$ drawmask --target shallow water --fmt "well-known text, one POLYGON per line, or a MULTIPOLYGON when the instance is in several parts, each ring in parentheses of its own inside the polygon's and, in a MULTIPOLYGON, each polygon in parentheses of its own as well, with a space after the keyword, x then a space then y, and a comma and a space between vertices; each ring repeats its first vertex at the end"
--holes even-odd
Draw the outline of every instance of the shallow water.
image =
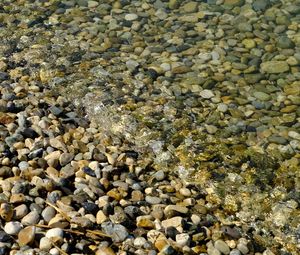
POLYGON ((56 1, 42 2, 10 1, 10 5, 2 4, 1 13, 1 53, 8 61, 9 66, 15 65, 10 74, 17 82, 23 72, 35 78, 34 82, 51 88, 54 93, 72 100, 80 112, 103 129, 103 134, 116 143, 123 141, 140 153, 141 162, 154 169, 175 172, 187 181, 199 184, 207 194, 208 207, 220 206, 220 218, 226 225, 235 222, 248 225, 249 234, 261 244, 292 252, 299 248, 300 158, 300 113, 299 64, 300 60, 299 1, 238 1, 226 0, 222 1, 125 1, 104 1, 98 4, 87 1, 56 1))

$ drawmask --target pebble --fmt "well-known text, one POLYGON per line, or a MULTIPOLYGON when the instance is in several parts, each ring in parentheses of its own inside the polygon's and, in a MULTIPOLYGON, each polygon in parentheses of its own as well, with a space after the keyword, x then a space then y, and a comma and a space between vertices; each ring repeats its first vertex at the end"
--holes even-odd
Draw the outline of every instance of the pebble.
POLYGON ((177 234, 176 237, 176 242, 179 246, 184 247, 184 246, 188 246, 190 245, 190 241, 191 241, 190 237, 187 233, 183 233, 181 234, 177 234))
POLYGON ((177 216, 175 217, 161 221, 162 225, 165 229, 172 226, 173 227, 177 228, 182 226, 183 222, 183 218, 179 216, 177 216))
POLYGON ((43 218, 47 223, 56 215, 56 211, 53 207, 47 206, 42 212, 41 214, 43 218))
POLYGON ((161 198, 147 195, 145 198, 145 201, 152 205, 158 204, 161 203, 162 199, 161 201, 161 198))
POLYGON ((138 15, 133 13, 129 14, 126 14, 125 16, 125 20, 130 21, 134 21, 134 20, 138 19, 138 15))
POLYGON ((205 89, 200 92, 200 96, 205 99, 209 99, 213 97, 214 97, 214 93, 210 90, 205 89))
POLYGON ((230 253, 230 249, 226 243, 222 240, 217 240, 216 242, 215 240, 214 247, 222 253, 224 254, 228 254, 230 253))
POLYGON ((237 248, 241 253, 245 255, 246 254, 248 254, 249 250, 246 244, 242 243, 238 243, 237 248))
POLYGON ((112 237, 112 240, 115 242, 121 242, 125 240, 128 235, 127 229, 122 225, 120 224, 114 224, 110 222, 105 222, 101 224, 101 226, 104 232, 112 237))
POLYGON ((35 240, 36 227, 34 226, 28 226, 21 230, 18 234, 18 241, 21 246, 28 245, 33 242, 34 238, 35 240))
POLYGON ((40 218, 39 213, 37 211, 33 211, 29 213, 25 216, 23 218, 21 221, 22 224, 25 225, 32 225, 37 224, 40 218))
POLYGON ((52 245, 52 244, 51 240, 47 237, 43 237, 40 239, 39 246, 39 247, 41 250, 48 251, 51 249, 52 245))
POLYGON ((20 231, 22 228, 22 224, 19 222, 15 221, 11 221, 11 222, 6 223, 4 227, 4 230, 7 234, 12 235, 17 235, 20 231))
POLYGON ((47 231, 45 236, 49 239, 52 240, 52 239, 56 241, 57 240, 62 240, 62 239, 64 235, 64 233, 62 229, 60 228, 53 228, 51 229, 50 229, 47 231))
POLYGON ((262 72, 273 74, 286 72, 289 71, 289 67, 287 63, 284 61, 266 61, 268 62, 264 62, 261 64, 261 68, 262 72))

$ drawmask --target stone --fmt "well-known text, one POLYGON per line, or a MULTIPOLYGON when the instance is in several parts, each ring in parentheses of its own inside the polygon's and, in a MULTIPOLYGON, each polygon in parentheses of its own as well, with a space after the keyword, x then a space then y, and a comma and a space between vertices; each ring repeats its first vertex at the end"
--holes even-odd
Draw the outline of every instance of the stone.
POLYGON ((28 245, 33 242, 33 241, 35 237, 36 227, 34 226, 28 226, 21 230, 18 234, 18 242, 21 246, 28 245))
POLYGON ((161 203, 162 199, 161 201, 161 198, 147 195, 145 198, 145 201, 150 204, 153 205, 155 205, 161 203))
POLYGON ((73 160, 74 156, 74 154, 70 153, 62 153, 59 158, 60 165, 63 166, 67 165, 69 163, 73 160))
POLYGON ((268 0, 254 0, 254 2, 252 4, 254 10, 257 11, 265 11, 268 7, 270 5, 270 1, 268 0))
POLYGON ((125 20, 130 21, 134 21, 134 20, 138 19, 138 15, 133 13, 129 14, 126 14, 125 16, 125 20))
POLYGON ((266 62, 265 62, 260 65, 261 69, 262 72, 267 73, 274 74, 279 73, 283 73, 289 71, 289 67, 287 63, 284 61, 268 61, 266 62))
POLYGON ((256 42, 252 39, 245 39, 241 42, 243 43, 245 48, 250 49, 255 48, 256 46, 256 42))
POLYGON ((270 95, 264 92, 256 91, 253 93, 253 96, 259 100, 263 101, 267 101, 271 99, 270 95))
POLYGON ((113 242, 120 242, 124 241, 127 237, 128 236, 128 232, 126 228, 123 225, 119 224, 114 224, 111 222, 105 222, 101 224, 102 229, 104 232, 105 233, 111 236, 113 242))
POLYGON ((96 251, 95 255, 115 255, 116 253, 109 247, 101 247, 96 251))
POLYGON ((182 247, 191 245, 190 244, 191 240, 190 236, 186 233, 181 233, 183 234, 177 234, 176 237, 176 241, 177 245, 181 246, 182 247))
POLYGON ((207 250, 207 254, 210 255, 221 255, 221 252, 217 249, 213 247, 209 247, 207 250))
POLYGON ((40 218, 39 213, 37 211, 33 211, 29 213, 21 220, 21 223, 24 225, 32 225, 37 224, 40 218))
POLYGON ((295 45, 291 39, 290 39, 286 36, 280 36, 276 41, 276 45, 278 48, 287 49, 294 48, 295 46, 295 45))
POLYGON ((143 216, 138 216, 136 219, 136 223, 137 227, 140 227, 148 229, 153 229, 154 227, 155 226, 153 221, 152 220, 152 216, 148 216, 147 215, 143 216))
POLYGON ((226 6, 230 7, 234 7, 241 6, 245 4, 245 0, 224 0, 224 3, 222 3, 226 6))
POLYGON ((20 231, 22 228, 22 224, 19 222, 15 221, 11 221, 11 222, 6 223, 4 227, 4 230, 7 234, 12 235, 17 235, 20 231))
POLYGON ((45 236, 49 239, 55 242, 59 242, 63 241, 64 233, 62 229, 60 228, 52 228, 47 231, 45 236))
POLYGON ((169 8, 172 9, 176 9, 180 6, 181 0, 169 0, 168 5, 169 8))
POLYGON ((107 220, 108 218, 103 212, 102 210, 99 210, 96 215, 96 222, 97 224, 101 224, 107 220))
POLYGON ((49 206, 47 206, 42 212, 42 214, 41 214, 46 223, 48 223, 51 219, 55 217, 56 213, 56 211, 53 207, 49 206))
POLYGON ((99 4, 99 2, 90 0, 90 2, 89 0, 87 4, 89 8, 94 8, 98 6, 99 4))
POLYGON ((49 251, 51 249, 52 245, 52 244, 51 240, 47 237, 42 237, 40 240, 39 244, 39 248, 44 251, 49 251))
POLYGON ((180 194, 186 197, 190 197, 191 195, 191 191, 187 188, 180 188, 179 191, 180 194))
POLYGON ((230 251, 229 255, 241 255, 241 253, 238 249, 234 249, 230 251))
POLYGON ((160 170, 158 171, 152 175, 157 181, 161 181, 164 180, 165 176, 165 174, 163 170, 160 170))
POLYGON ((230 249, 228 245, 222 240, 217 240, 216 242, 215 240, 214 247, 218 250, 223 254, 228 254, 230 253, 230 249))
POLYGON ((0 214, 1 218, 5 220, 7 222, 11 220, 13 216, 13 206, 11 204, 7 203, 2 203, 0 209, 0 214))
POLYGON ((245 255, 248 254, 249 250, 246 244, 242 243, 238 243, 237 248, 241 253, 245 255))
POLYGON ((14 213, 14 219, 18 220, 23 218, 24 216, 28 214, 28 209, 26 205, 24 204, 22 204, 20 205, 16 207, 15 206, 14 213))
POLYGON ((135 247, 139 247, 138 248, 142 247, 146 244, 147 240, 143 237, 137 237, 134 241, 134 243, 133 243, 135 247))
POLYGON ((174 211, 182 214, 187 214, 188 212, 188 208, 183 206, 177 205, 170 205, 166 206, 164 210, 164 214, 167 216, 174 211))
POLYGON ((200 92, 200 96, 205 99, 209 99, 215 96, 213 92, 210 90, 205 89, 200 92))
POLYGON ((198 3, 194 1, 190 1, 192 2, 189 2, 183 5, 182 8, 185 11, 183 12, 189 13, 196 12, 198 9, 198 3))
POLYGON ((182 227, 183 222, 183 218, 179 216, 177 216, 175 217, 161 221, 162 225, 165 229, 172 226, 176 228, 181 227, 182 227))

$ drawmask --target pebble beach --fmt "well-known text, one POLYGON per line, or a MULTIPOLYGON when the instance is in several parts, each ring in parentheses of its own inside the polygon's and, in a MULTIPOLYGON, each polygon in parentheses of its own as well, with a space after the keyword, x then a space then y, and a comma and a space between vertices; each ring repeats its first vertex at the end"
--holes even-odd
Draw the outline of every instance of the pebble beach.
POLYGON ((77 0, 1 0, 0 8, 0 255, 79 255, 83 254, 108 255, 296 255, 300 253, 300 0, 294 0, 77 0))

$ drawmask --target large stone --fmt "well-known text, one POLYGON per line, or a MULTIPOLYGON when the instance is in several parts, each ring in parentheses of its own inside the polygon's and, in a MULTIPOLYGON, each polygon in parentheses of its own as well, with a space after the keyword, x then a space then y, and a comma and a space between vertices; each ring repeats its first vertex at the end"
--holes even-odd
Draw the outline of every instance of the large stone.
POLYGON ((262 73, 281 73, 289 71, 289 67, 287 63, 284 61, 268 61, 263 63, 260 65, 262 73))

